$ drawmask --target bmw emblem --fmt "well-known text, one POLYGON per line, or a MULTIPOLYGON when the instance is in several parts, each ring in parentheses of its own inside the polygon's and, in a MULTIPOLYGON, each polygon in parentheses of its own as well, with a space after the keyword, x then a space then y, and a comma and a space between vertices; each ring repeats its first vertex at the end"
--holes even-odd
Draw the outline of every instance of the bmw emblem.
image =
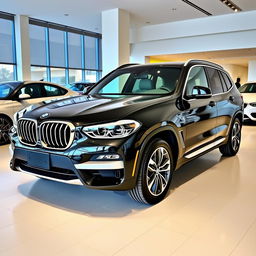
POLYGON ((45 113, 41 115, 40 118, 41 119, 47 119, 45 118, 49 117, 49 113, 45 113))

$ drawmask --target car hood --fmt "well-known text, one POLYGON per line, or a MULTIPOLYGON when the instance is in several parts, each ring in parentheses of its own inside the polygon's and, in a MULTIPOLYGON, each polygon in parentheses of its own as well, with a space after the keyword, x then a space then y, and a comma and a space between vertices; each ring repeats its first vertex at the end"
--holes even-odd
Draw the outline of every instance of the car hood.
POLYGON ((256 93, 243 93, 241 94, 243 97, 243 99, 245 103, 249 103, 256 102, 256 93))
POLYGON ((126 117, 135 112, 153 105, 162 103, 173 98, 173 96, 149 95, 113 97, 101 96, 98 95, 94 96, 85 95, 87 96, 73 97, 68 99, 55 101, 47 104, 43 102, 39 104, 31 106, 25 111, 23 117, 28 118, 36 119, 38 120, 47 118, 49 120, 53 119, 66 120, 78 123, 84 123, 89 124, 96 123, 104 121, 105 122, 119 120, 126 117))

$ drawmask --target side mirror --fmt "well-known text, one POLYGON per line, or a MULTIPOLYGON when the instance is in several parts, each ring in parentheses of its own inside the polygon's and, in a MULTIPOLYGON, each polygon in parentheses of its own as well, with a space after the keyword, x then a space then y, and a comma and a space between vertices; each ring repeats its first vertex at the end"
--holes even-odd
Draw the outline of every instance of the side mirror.
POLYGON ((89 86, 88 86, 84 88, 82 94, 82 95, 86 95, 87 94, 89 90, 89 86))
POLYGON ((32 97, 28 94, 20 94, 19 97, 20 100, 23 100, 31 98, 32 97))
POLYGON ((192 91, 192 95, 188 95, 189 99, 204 99, 212 97, 212 93, 211 89, 206 87, 200 86, 194 86, 192 91))

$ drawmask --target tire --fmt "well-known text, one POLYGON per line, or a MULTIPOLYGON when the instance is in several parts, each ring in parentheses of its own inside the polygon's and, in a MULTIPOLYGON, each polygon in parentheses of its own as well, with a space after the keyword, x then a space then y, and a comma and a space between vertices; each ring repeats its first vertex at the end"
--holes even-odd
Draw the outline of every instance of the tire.
POLYGON ((135 200, 141 203, 154 205, 158 203, 163 200, 168 192, 170 185, 172 177, 173 169, 173 155, 171 149, 169 145, 166 141, 159 139, 154 139, 147 145, 142 162, 140 168, 138 176, 137 184, 133 189, 129 191, 130 196, 135 200))
POLYGON ((239 150, 241 142, 241 130, 242 126, 241 122, 237 117, 233 122, 229 133, 228 142, 225 144, 219 147, 219 149, 223 156, 235 156, 239 150))
POLYGON ((9 118, 2 116, 0 116, 0 145, 2 145, 10 143, 9 132, 9 131, 12 126, 12 122, 9 118))

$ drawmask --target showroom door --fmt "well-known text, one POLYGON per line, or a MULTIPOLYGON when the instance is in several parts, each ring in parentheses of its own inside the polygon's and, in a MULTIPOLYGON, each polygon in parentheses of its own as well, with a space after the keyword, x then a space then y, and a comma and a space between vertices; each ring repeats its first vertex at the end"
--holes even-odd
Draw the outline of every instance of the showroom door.
POLYGON ((186 149, 185 158, 191 158, 204 151, 209 144, 213 143, 216 137, 217 115, 217 109, 216 104, 213 97, 198 99, 189 99, 194 92, 194 88, 206 88, 205 91, 209 90, 209 86, 204 67, 199 66, 195 66, 189 72, 185 89, 184 97, 187 101, 190 107, 184 113, 186 132, 185 141, 186 149))

